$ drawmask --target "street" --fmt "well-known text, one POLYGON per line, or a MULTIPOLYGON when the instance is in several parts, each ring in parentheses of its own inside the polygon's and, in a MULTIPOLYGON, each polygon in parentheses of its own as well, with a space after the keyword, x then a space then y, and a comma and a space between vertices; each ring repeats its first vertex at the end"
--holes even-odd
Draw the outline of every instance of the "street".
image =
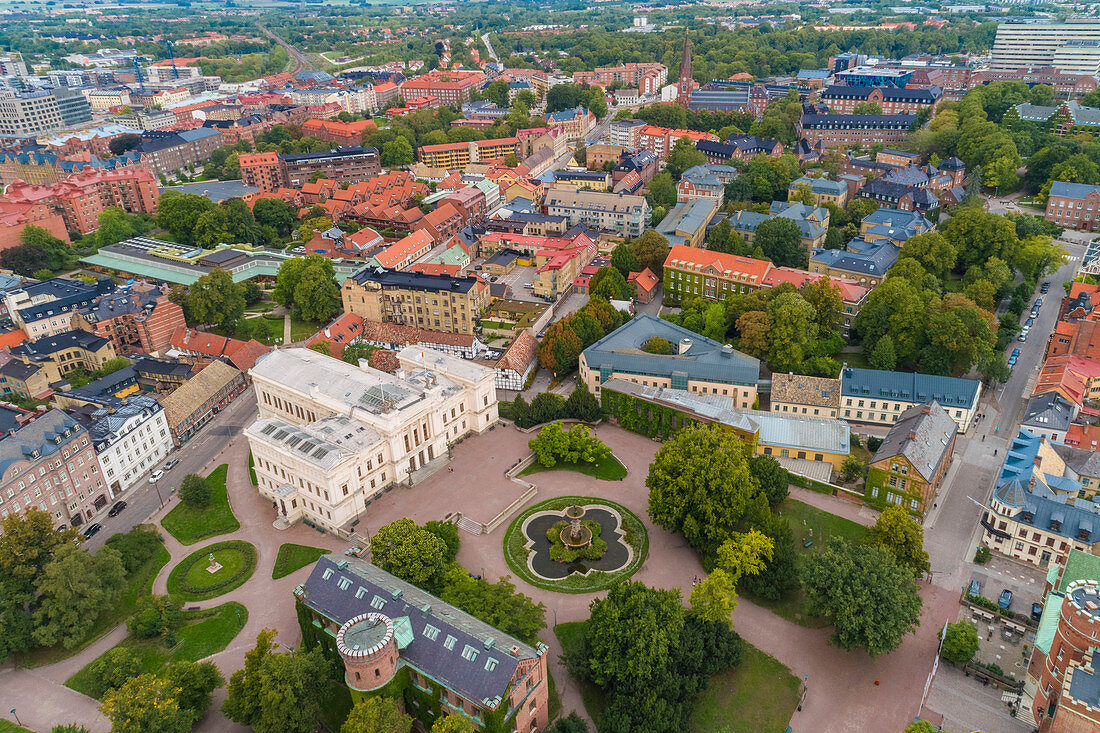
MULTIPOLYGON (((169 459, 175 458, 180 462, 155 484, 150 483, 145 475, 127 492, 117 497, 127 502, 127 507, 116 518, 107 517, 106 509, 91 521, 100 523, 104 528, 84 544, 93 553, 113 534, 128 532, 132 527, 145 523, 169 497, 185 476, 190 473, 205 475, 205 469, 219 451, 256 418, 257 411, 254 391, 250 388, 221 412, 185 445, 169 454, 169 459)), ((151 468, 163 468, 163 462, 151 468)))

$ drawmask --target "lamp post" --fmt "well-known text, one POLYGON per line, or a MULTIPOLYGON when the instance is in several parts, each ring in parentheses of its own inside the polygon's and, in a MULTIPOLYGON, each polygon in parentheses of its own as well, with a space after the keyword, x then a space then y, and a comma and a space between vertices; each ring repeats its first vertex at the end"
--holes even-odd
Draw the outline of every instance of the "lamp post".
POLYGON ((158 497, 158 509, 163 508, 163 499, 161 494, 159 490, 159 477, 153 481, 154 487, 158 497))
POLYGON ((16 708, 11 708, 10 712, 15 718, 16 719, 16 723, 21 726, 21 722, 16 712, 16 708))
POLYGON ((243 622, 241 619, 240 609, 235 609, 236 616, 238 621, 239 625, 243 626, 243 622))

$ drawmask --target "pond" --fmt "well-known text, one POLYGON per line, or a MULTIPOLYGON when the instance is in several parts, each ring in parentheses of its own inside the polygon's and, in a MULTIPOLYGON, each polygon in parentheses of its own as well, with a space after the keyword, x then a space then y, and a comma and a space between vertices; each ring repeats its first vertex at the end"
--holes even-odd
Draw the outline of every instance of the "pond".
POLYGON ((618 512, 605 505, 585 505, 584 520, 598 523, 601 529, 600 536, 607 544, 607 551, 597 560, 580 559, 568 564, 551 559, 550 554, 551 546, 546 533, 553 525, 566 519, 564 510, 551 510, 534 514, 523 523, 522 531, 531 550, 528 560, 530 571, 547 580, 559 580, 575 573, 583 575, 593 570, 607 572, 613 572, 626 566, 633 558, 633 551, 623 538, 622 524, 618 512))

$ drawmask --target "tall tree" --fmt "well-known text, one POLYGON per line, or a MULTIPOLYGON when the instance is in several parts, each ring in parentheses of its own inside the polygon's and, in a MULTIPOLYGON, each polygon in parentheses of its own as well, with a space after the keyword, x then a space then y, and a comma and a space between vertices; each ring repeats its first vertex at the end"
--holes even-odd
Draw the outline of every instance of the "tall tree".
POLYGON ((537 643, 537 633, 545 627, 545 607, 540 603, 536 603, 526 595, 517 592, 509 577, 502 577, 495 583, 471 577, 467 571, 459 566, 453 564, 446 574, 440 594, 441 599, 455 606, 486 623, 529 644, 537 643))
POLYGON ((769 365, 774 372, 786 372, 799 371, 807 360, 818 336, 818 327, 817 316, 813 307, 796 292, 787 292, 772 298, 768 305, 768 315, 771 326, 770 336, 771 344, 768 359, 769 365))
POLYGON ((394 699, 389 697, 373 696, 356 702, 341 728, 341 733, 410 733, 413 721, 411 717, 403 713, 394 699))
POLYGON ((694 143, 689 137, 680 137, 673 145, 668 157, 666 169, 675 180, 679 180, 685 171, 693 167, 706 164, 706 157, 704 153, 696 148, 694 143))
POLYGON ((477 729, 477 725, 473 719, 460 712, 453 712, 437 719, 431 729, 431 733, 476 733, 477 729))
POLYGON ((175 241, 185 244, 195 244, 194 231, 200 216, 215 209, 215 204, 205 197, 195 194, 181 193, 171 190, 165 190, 159 199, 157 209, 157 222, 159 226, 169 231, 175 241))
POLYGON ((100 615, 118 601, 124 586, 125 570, 119 553, 109 547, 101 547, 94 556, 75 544, 68 544, 57 548, 52 559, 46 564, 35 587, 39 595, 33 637, 38 643, 46 646, 60 643, 66 648, 72 648, 84 641, 100 615))
POLYGON ((174 690, 170 688, 168 682, 151 674, 143 674, 128 681, 121 687, 106 694, 102 704, 103 713, 112 721, 112 733, 145 733, 150 730, 162 733, 186 733, 190 731, 194 720, 189 713, 181 708, 174 690))
POLYGON ((263 198, 256 201, 253 207, 253 215, 258 224, 271 227, 281 236, 288 237, 296 220, 296 211, 285 202, 280 199, 263 198))
POLYGON ((639 237, 631 241, 630 250, 640 267, 648 267, 659 279, 663 274, 663 265, 668 256, 670 249, 669 240, 654 230, 649 228, 639 237))
POLYGON ((446 569, 445 559, 447 550, 445 543, 434 534, 418 526, 410 518, 402 518, 378 529, 371 543, 371 560, 384 570, 410 583, 430 590, 439 587, 446 569))
POLYGON ((923 549, 923 528, 906 509, 898 505, 890 505, 881 513, 876 522, 867 532, 863 540, 866 544, 883 548, 890 554, 899 565, 911 569, 915 578, 928 572, 930 568, 928 553, 923 549))
POLYGON ((941 634, 942 642, 941 656, 951 663, 962 665, 970 661, 979 650, 979 644, 975 627, 966 620, 947 624, 946 629, 941 634))
POLYGON ((835 538, 830 540, 824 552, 808 556, 804 569, 803 583, 808 596, 816 609, 828 616, 835 626, 831 642, 844 649, 864 648, 871 657, 896 650, 904 636, 918 626, 922 602, 914 583, 911 570, 896 563, 888 552, 882 548, 853 544, 835 538))
POLYGON ((695 585, 691 591, 690 600, 691 615, 702 621, 718 622, 730 624, 732 612, 736 607, 736 596, 735 583, 727 572, 720 568, 715 568, 705 579, 695 585))
POLYGON ((662 445, 650 466, 646 484, 649 489, 649 513, 655 523, 671 531, 682 531, 689 545, 709 555, 714 552, 734 531, 745 510, 748 499, 758 491, 758 485, 749 468, 745 445, 732 433, 713 426, 707 427, 692 426, 680 431, 662 445))
POLYGON ((611 265, 621 273, 625 279, 632 272, 637 272, 641 270, 638 262, 631 252, 628 243, 622 242, 616 246, 611 255, 611 265))
POLYGON ((806 266, 808 259, 807 251, 801 240, 801 231, 795 222, 787 218, 774 217, 763 222, 756 228, 753 244, 761 249, 769 260, 776 265, 802 268, 806 266))
POLYGON ((293 258, 282 263, 276 277, 276 286, 271 294, 274 301, 288 308, 298 309, 312 317, 317 316, 321 317, 309 318, 318 322, 328 320, 339 308, 340 298, 338 289, 335 285, 335 271, 331 261, 319 255, 308 255, 304 257, 293 258))
POLYGON ((190 289, 187 298, 187 307, 188 313, 194 322, 202 324, 215 324, 224 328, 233 325, 243 316, 245 305, 242 286, 233 282, 232 276, 226 271, 220 268, 216 268, 207 274, 197 279, 190 289))

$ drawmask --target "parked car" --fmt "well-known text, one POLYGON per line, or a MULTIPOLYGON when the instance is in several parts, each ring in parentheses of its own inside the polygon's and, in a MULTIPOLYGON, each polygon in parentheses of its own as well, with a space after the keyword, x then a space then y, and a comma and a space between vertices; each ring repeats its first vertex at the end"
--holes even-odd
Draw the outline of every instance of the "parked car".
POLYGON ((173 458, 167 461, 165 465, 163 470, 166 471, 170 470, 179 464, 179 459, 173 458))
POLYGON ((127 503, 124 501, 117 501, 111 508, 108 513, 108 517, 114 517, 121 513, 127 506, 127 503))
POLYGON ((1014 348, 1011 355, 1013 356, 1017 356, 1017 358, 1020 354, 1020 350, 1017 346, 1017 348, 1014 348))
POLYGON ((1031 620, 1038 622, 1040 619, 1042 614, 1043 608, 1041 604, 1037 602, 1032 604, 1031 611, 1031 620))
POLYGON ((1018 341, 1021 342, 1025 342, 1027 338, 1027 334, 1028 333, 1024 332, 1018 336, 1018 341))
POLYGON ((527 282, 523 284, 523 287, 527 289, 533 289, 535 285, 531 282, 527 282))
POLYGON ((968 591, 968 595, 975 596, 980 596, 981 592, 981 580, 973 579, 970 584, 968 591))
POLYGON ((1007 589, 1003 589, 998 600, 998 606, 1003 609, 1008 610, 1011 604, 1013 595, 1011 590, 1007 589))
POLYGON ((154 483, 160 480, 164 476, 165 470, 158 470, 153 472, 150 476, 148 480, 149 483, 154 483))
POLYGON ((1018 355, 1010 355, 1010 356, 1007 361, 1008 366, 1013 366, 1017 363, 1018 359, 1018 355))
POLYGON ((1049 290, 1051 285, 1050 281, 1046 281, 1041 284, 1040 291, 1042 294, 1046 294, 1049 290))
POLYGON ((1034 324, 1034 320, 1033 318, 1029 318, 1025 321, 1024 328, 1026 329, 1030 329, 1034 324))
POLYGON ((1043 304, 1043 297, 1038 297, 1035 303, 1035 307, 1041 307, 1043 304))
POLYGON ((1030 318, 1034 318, 1038 316, 1039 312, 1039 308, 1037 306, 1032 308, 1030 312, 1030 318))
POLYGON ((98 523, 94 523, 89 525, 84 529, 82 533, 85 538, 90 538, 99 532, 103 527, 98 523))

